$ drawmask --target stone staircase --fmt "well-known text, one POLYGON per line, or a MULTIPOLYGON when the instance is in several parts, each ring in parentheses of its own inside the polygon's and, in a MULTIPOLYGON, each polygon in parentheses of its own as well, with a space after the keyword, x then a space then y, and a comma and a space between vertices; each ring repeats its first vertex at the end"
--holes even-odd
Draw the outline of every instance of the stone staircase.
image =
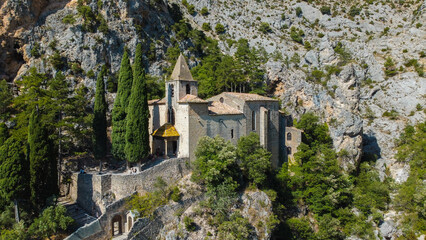
POLYGON ((74 201, 72 201, 68 199, 60 199, 59 204, 64 205, 67 210, 68 215, 74 219, 75 223, 74 228, 77 229, 95 220, 96 220, 96 218, 90 215, 84 210, 74 201))

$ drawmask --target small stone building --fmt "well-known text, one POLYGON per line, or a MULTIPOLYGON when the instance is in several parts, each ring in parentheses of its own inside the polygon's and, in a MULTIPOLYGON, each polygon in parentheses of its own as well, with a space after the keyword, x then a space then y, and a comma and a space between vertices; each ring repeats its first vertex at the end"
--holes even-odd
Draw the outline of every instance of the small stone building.
POLYGON ((235 144, 241 136, 245 136, 252 132, 259 134, 261 144, 272 153, 272 165, 279 168, 286 159, 287 149, 284 136, 286 128, 285 118, 279 110, 279 102, 275 99, 254 94, 230 92, 224 92, 205 100, 198 97, 198 82, 192 76, 184 57, 180 54, 169 81, 165 82, 166 98, 148 101, 150 114, 149 126, 151 150, 153 155, 186 158, 192 160, 196 157, 194 153, 199 139, 204 136, 214 137, 218 135, 235 144))

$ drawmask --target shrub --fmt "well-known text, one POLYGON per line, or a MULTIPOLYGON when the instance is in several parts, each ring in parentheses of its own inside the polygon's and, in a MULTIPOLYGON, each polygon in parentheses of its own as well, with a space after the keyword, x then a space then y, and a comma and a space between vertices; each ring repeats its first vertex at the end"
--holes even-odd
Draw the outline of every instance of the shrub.
POLYGON ((391 119, 391 120, 395 120, 397 119, 399 115, 398 112, 397 112, 393 109, 389 112, 390 111, 385 111, 382 115, 382 117, 387 117, 391 119))
POLYGON ((342 65, 348 64, 346 63, 351 59, 351 55, 344 46, 341 42, 338 42, 336 46, 335 48, 334 46, 334 51, 339 55, 341 62, 342 65))
POLYGON ((388 57, 386 60, 385 64, 384 62, 385 71, 385 75, 389 77, 395 76, 398 72, 395 66, 395 63, 394 63, 392 58, 388 57))
POLYGON ((181 193, 178 187, 176 186, 173 190, 173 191, 171 195, 171 199, 176 202, 179 202, 181 199, 181 193))
POLYGON ((76 21, 73 14, 69 14, 65 16, 62 20, 63 23, 66 24, 74 24, 76 21))
POLYGON ((55 51, 55 52, 49 59, 50 62, 54 68, 58 70, 63 68, 65 66, 65 62, 63 60, 61 55, 60 55, 58 51, 55 51))
POLYGON ((312 48, 312 47, 309 41, 305 41, 304 44, 305 49, 307 50, 311 50, 312 48))
POLYGON ((30 52, 33 57, 37 58, 41 56, 40 51, 40 46, 38 42, 35 42, 33 47, 30 52))
POLYGON ((185 227, 186 230, 192 232, 196 230, 196 225, 193 219, 187 216, 185 216, 183 220, 185 227))
POLYGON ((362 9, 354 5, 350 8, 349 13, 349 15, 352 17, 354 17, 360 14, 360 13, 362 9))
POLYGON ((83 71, 79 63, 77 63, 75 62, 71 64, 71 69, 74 74, 78 74, 82 72, 83 71))
POLYGON ((421 111, 423 108, 421 104, 420 103, 416 105, 416 109, 417 111, 421 111))
POLYGON ((204 24, 203 22, 202 29, 204 31, 210 31, 211 29, 210 23, 206 22, 204 24))
POLYGON ((225 28, 221 23, 217 23, 219 24, 216 24, 215 29, 216 33, 219 34, 223 34, 225 32, 225 28))
POLYGON ((290 30, 290 36, 292 39, 294 41, 298 43, 303 44, 303 39, 302 37, 304 36, 304 32, 303 31, 298 29, 293 26, 290 30))
POLYGON ((322 6, 320 9, 320 10, 322 14, 331 15, 331 10, 329 6, 322 6))
POLYGON ((87 72, 86 76, 90 78, 94 78, 95 76, 95 74, 93 70, 91 69, 87 72))
POLYGON ((269 23, 263 22, 260 24, 259 31, 265 34, 270 32, 273 30, 270 27, 269 23))
POLYGON ((301 17, 303 13, 301 8, 299 7, 298 7, 294 10, 296 11, 296 15, 297 17, 301 17))
POLYGON ((230 217, 229 221, 225 221, 220 224, 218 228, 218 235, 219 239, 249 239, 249 237, 253 232, 253 230, 248 220, 242 216, 239 212, 236 212, 230 217))
POLYGON ((200 12, 201 14, 201 15, 205 16, 209 14, 209 12, 207 8, 205 7, 203 7, 200 12))
POLYGON ((192 4, 188 6, 188 13, 192 15, 195 13, 195 6, 192 4))

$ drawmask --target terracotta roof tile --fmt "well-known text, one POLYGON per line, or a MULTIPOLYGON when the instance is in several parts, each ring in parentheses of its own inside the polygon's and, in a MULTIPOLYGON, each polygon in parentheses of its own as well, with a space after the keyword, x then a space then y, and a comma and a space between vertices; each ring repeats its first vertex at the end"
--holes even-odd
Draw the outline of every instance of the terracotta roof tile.
POLYGON ((279 100, 263 96, 257 94, 245 93, 227 92, 226 92, 223 94, 233 96, 241 99, 245 101, 277 101, 279 100))

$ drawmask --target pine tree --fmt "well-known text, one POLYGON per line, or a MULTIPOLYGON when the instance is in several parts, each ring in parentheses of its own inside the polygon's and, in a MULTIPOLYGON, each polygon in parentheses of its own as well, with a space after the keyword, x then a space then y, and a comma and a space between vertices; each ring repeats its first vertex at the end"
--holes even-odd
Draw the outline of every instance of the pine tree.
POLYGON ((113 109, 112 112, 112 153, 114 157, 121 160, 125 159, 125 155, 124 151, 125 147, 126 123, 126 109, 128 105, 129 99, 131 92, 132 83, 133 79, 133 75, 131 66, 127 51, 125 49, 121 63, 121 66, 119 76, 118 87, 113 109))
POLYGON ((102 159, 106 156, 107 150, 107 119, 106 121, 107 104, 105 98, 105 88, 104 77, 106 73, 106 66, 103 66, 101 71, 98 75, 96 84, 96 88, 94 110, 93 129, 94 133, 93 142, 93 150, 95 159, 102 161, 102 159))
POLYGON ((126 157, 129 162, 139 162, 143 160, 148 156, 150 148, 149 145, 148 122, 149 118, 149 114, 146 88, 147 90, 145 72, 143 67, 142 58, 142 47, 140 43, 137 46, 134 67, 134 77, 128 109, 126 135, 126 142, 125 151, 126 157))
POLYGON ((47 198, 58 193, 56 160, 53 142, 49 137, 49 133, 47 127, 40 121, 41 117, 36 109, 31 115, 30 118, 28 130, 28 153, 30 165, 30 179, 31 201, 38 210, 44 205, 47 198))

